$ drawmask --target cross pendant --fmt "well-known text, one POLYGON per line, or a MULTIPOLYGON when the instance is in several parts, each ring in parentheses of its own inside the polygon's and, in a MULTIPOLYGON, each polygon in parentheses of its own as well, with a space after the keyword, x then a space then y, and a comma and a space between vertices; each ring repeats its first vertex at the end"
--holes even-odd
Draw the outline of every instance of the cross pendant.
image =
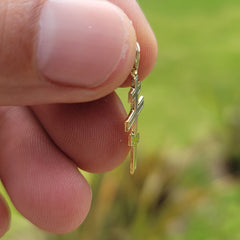
POLYGON ((129 132, 130 131, 129 137, 128 144, 131 149, 130 158, 131 158, 130 169, 130 174, 134 174, 137 164, 136 153, 137 155, 137 145, 139 141, 139 135, 137 126, 138 122, 138 116, 140 113, 142 109, 144 104, 144 100, 143 96, 139 96, 141 88, 141 84, 139 80, 138 73, 140 58, 140 47, 138 43, 137 42, 136 50, 136 54, 135 63, 131 73, 132 78, 132 82, 131 87, 128 98, 129 102, 131 105, 131 109, 127 119, 125 122, 125 132, 129 132))

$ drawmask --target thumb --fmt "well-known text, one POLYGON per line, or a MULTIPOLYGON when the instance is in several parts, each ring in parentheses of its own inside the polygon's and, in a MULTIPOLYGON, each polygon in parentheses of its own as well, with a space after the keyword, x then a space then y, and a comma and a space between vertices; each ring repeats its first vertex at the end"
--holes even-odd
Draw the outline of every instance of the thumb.
POLYGON ((25 0, 9 0, 0 2, 0 105, 28 105, 50 103, 64 103, 91 101, 104 96, 111 92, 125 81, 134 63, 136 38, 134 29, 131 22, 121 9, 109 2, 97 0, 25 0))

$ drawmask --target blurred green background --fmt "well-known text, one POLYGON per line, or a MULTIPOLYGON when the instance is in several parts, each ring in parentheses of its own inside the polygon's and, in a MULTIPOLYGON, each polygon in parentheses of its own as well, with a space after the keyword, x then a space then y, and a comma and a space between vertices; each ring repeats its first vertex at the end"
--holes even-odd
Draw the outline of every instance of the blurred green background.
MULTIPOLYGON (((145 105, 140 122, 141 142, 139 148, 139 159, 137 172, 133 177, 129 175, 129 160, 111 173, 96 175, 86 174, 90 181, 93 191, 93 205, 90 213, 84 224, 74 233, 60 236, 44 233, 33 226, 19 215, 13 208, 12 225, 11 230, 2 240, 19 240, 23 239, 50 240, 80 239, 89 240, 143 240, 147 239, 152 240, 209 240, 240 240, 240 86, 240 0, 203 0, 199 1, 185 0, 138 0, 154 30, 159 44, 159 58, 153 72, 143 84, 142 92, 145 97, 145 105)), ((119 93, 125 104, 128 89, 120 89, 119 93)))

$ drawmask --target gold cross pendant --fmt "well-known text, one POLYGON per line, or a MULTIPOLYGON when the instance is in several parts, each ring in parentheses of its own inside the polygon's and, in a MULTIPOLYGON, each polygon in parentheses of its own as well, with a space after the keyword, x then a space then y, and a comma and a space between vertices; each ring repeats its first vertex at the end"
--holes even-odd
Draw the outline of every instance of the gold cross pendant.
POLYGON ((129 102, 131 105, 131 109, 127 119, 125 122, 125 132, 130 132, 129 137, 128 144, 131 149, 130 158, 131 158, 130 169, 130 174, 134 174, 137 164, 136 153, 137 155, 137 145, 139 141, 139 135, 137 127, 138 121, 138 116, 140 113, 142 109, 144 104, 144 100, 143 96, 139 96, 141 88, 141 84, 139 80, 138 73, 140 58, 140 48, 139 43, 137 43, 136 48, 136 54, 135 63, 131 73, 132 78, 132 82, 131 87, 128 98, 129 102))

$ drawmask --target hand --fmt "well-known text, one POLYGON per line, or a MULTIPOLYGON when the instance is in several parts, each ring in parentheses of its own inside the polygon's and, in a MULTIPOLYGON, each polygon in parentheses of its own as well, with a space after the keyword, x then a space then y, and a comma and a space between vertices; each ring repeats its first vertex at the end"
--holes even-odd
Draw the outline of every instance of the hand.
MULTIPOLYGON (((90 172, 104 172, 112 169, 120 164, 125 158, 128 152, 127 139, 123 126, 126 117, 126 113, 114 90, 120 86, 129 86, 130 81, 128 76, 134 64, 136 40, 140 43, 141 51, 140 78, 144 79, 151 71, 155 63, 157 52, 156 40, 148 23, 135 0, 10 0, 0 0, 0 147, 0 177, 13 203, 20 213, 34 224, 44 230, 55 233, 65 233, 73 230, 79 226, 85 218, 89 210, 91 202, 91 191, 89 185, 79 172, 77 167, 90 172)), ((9 225, 9 210, 4 200, 0 196, 0 237, 5 233, 9 225)))

